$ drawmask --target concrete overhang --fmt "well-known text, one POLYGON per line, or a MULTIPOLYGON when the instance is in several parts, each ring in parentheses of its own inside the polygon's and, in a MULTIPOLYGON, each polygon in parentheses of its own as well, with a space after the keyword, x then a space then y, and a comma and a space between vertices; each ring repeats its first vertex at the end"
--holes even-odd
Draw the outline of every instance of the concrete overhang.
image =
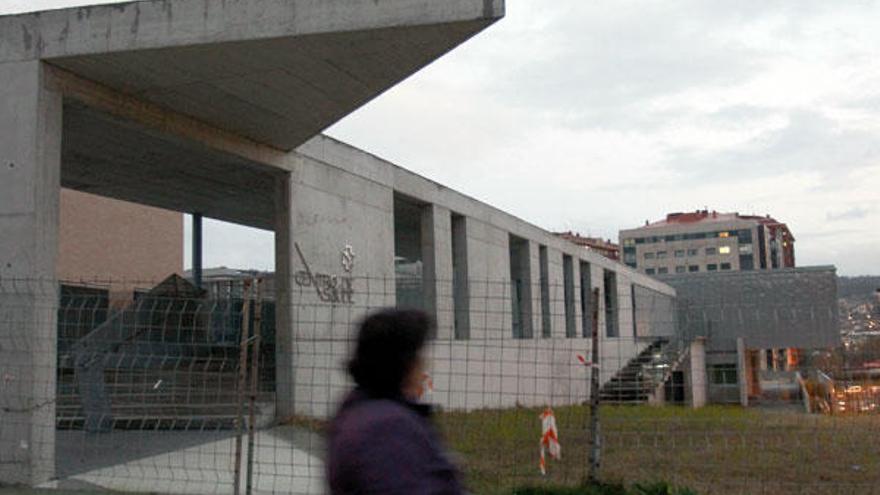
POLYGON ((504 0, 144 0, 133 2, 72 8, 0 17, 0 63, 41 60, 50 66, 51 81, 64 96, 62 185, 87 192, 269 229, 273 228, 274 190, 279 174, 290 170, 296 159, 291 151, 373 98, 504 16, 504 0))
POLYGON ((41 59, 86 79, 188 115, 209 124, 285 151, 292 149, 499 19, 505 10, 502 0, 144 0, 126 3, 81 7, 0 17, 0 62, 41 59))

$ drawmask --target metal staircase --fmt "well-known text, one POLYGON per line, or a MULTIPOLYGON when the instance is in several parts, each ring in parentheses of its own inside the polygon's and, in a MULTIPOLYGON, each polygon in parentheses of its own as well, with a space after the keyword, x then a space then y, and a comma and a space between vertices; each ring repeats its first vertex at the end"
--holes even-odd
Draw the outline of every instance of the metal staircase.
POLYGON ((648 403, 684 361, 688 354, 689 348, 689 342, 683 339, 662 337, 656 339, 646 348, 623 367, 607 382, 600 388, 600 399, 602 403, 611 404, 632 405, 648 403))

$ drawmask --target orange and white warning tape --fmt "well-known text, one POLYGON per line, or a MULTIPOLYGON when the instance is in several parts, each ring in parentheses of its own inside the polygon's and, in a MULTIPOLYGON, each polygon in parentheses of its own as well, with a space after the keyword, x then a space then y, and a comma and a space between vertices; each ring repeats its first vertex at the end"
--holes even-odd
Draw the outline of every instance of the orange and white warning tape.
POLYGON ((561 447, 559 442, 555 416, 551 408, 547 407, 540 416, 542 423, 542 435, 540 445, 540 459, 539 463, 541 474, 546 476, 546 465, 545 452, 549 454, 553 459, 561 460, 561 447))

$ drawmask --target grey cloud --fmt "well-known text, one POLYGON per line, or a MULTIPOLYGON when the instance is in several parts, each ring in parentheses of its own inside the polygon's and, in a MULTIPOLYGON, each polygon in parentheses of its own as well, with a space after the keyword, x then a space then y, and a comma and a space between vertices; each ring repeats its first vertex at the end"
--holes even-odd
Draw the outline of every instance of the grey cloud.
POLYGON ((828 211, 825 218, 829 221, 834 221, 857 220, 866 218, 869 214, 871 210, 859 207, 855 207, 838 213, 828 211))
POLYGON ((880 140, 874 133, 860 130, 841 130, 837 122, 816 111, 800 109, 788 113, 789 124, 782 129, 765 132, 747 143, 734 149, 708 153, 686 149, 675 150, 671 153, 670 166, 702 182, 772 176, 789 171, 808 170, 820 171, 829 181, 822 189, 835 186, 838 182, 835 178, 842 177, 846 172, 875 163, 880 159, 880 140))

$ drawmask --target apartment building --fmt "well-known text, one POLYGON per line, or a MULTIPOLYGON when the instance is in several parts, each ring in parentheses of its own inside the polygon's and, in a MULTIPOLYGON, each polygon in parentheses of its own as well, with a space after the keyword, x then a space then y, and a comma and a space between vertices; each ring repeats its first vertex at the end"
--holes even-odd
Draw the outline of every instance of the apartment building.
POLYGON ((785 223, 780 222, 769 216, 753 216, 705 210, 699 210, 689 213, 671 213, 663 220, 620 232, 620 242, 623 252, 623 263, 647 275, 678 274, 704 272, 730 271, 769 270, 795 267, 794 237, 785 223))
POLYGON ((620 249, 619 245, 614 243, 609 239, 607 240, 600 237, 594 237, 584 236, 576 232, 569 231, 565 232, 553 233, 557 236, 590 250, 594 251, 603 256, 610 259, 616 260, 620 260, 620 249))

